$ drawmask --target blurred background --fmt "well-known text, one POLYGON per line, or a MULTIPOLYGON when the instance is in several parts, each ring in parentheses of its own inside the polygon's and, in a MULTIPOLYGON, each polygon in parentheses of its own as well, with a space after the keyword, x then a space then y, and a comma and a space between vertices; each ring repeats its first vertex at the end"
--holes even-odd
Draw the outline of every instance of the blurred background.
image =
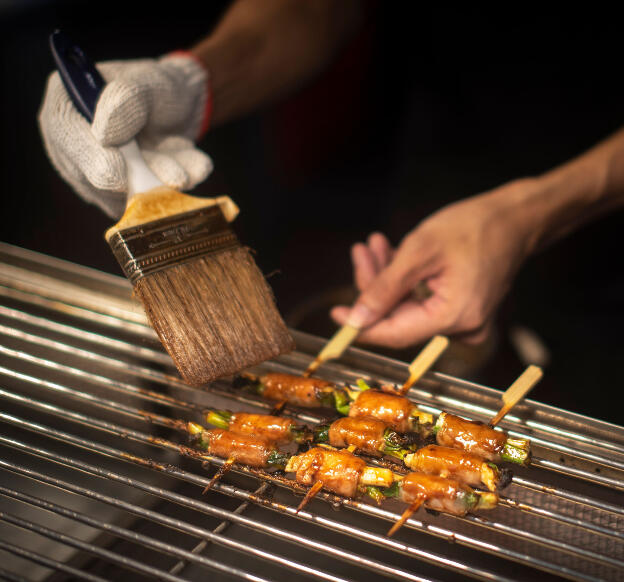
MULTIPOLYGON (((354 299, 349 248, 375 230, 386 233, 395 244, 422 219, 445 204, 493 188, 511 179, 538 174, 584 151, 623 125, 621 30, 615 15, 585 7, 577 12, 501 10, 489 12, 431 4, 403 13, 402 4, 370 2, 364 25, 327 71, 297 93, 254 114, 209 132, 200 145, 215 161, 215 172, 193 192, 200 195, 229 194, 243 210, 235 226, 242 241, 256 251, 256 260, 273 287, 280 310, 290 326, 329 338, 336 328, 328 316, 329 307, 354 299)), ((81 201, 55 172, 44 151, 36 121, 47 77, 53 66, 46 39, 55 27, 64 28, 96 61, 158 56, 193 44, 211 30, 229 2, 93 2, 28 0, 0 1, 0 51, 1 240, 115 274, 121 273, 101 234, 111 223, 99 210, 81 201)), ((504 390, 531 360, 545 365, 545 378, 531 396, 538 400, 622 425, 621 389, 624 276, 620 251, 624 213, 618 212, 597 221, 531 259, 523 268, 501 309, 496 337, 476 350, 453 345, 438 368, 504 390)), ((372 350, 410 361, 419 348, 401 351, 372 350)))

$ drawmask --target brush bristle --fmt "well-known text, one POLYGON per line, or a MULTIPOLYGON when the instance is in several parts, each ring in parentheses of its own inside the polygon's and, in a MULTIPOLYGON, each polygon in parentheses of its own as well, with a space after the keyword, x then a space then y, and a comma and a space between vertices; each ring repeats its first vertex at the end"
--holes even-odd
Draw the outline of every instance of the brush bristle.
POLYGON ((135 293, 142 303, 152 325, 185 381, 194 385, 199 385, 221 377, 230 375, 294 349, 294 342, 276 307, 271 289, 246 248, 238 247, 192 260, 150 274, 138 280, 135 285, 135 293))

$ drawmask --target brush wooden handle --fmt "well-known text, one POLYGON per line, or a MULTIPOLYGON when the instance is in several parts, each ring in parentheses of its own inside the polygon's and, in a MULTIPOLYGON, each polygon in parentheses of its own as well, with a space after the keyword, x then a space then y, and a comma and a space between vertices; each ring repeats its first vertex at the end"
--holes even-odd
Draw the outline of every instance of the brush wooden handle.
POLYGON ((132 140, 118 148, 122 154, 126 163, 127 179, 127 207, 132 199, 138 193, 148 192, 153 189, 164 185, 162 181, 154 174, 145 161, 141 153, 136 140, 132 140))

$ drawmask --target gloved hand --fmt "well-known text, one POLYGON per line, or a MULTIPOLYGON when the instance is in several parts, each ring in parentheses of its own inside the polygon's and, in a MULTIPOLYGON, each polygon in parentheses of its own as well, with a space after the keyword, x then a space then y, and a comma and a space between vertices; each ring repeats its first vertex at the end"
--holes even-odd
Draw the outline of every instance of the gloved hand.
POLYGON ((200 63, 187 53, 179 52, 160 58, 99 63, 97 67, 107 84, 100 96, 92 125, 74 108, 57 72, 50 75, 39 115, 39 124, 48 155, 63 178, 87 201, 97 205, 112 218, 118 219, 125 209, 127 184, 125 162, 117 147, 136 137, 144 159, 157 177, 170 187, 180 190, 190 189, 206 178, 213 169, 211 158, 195 147, 194 142, 206 128, 210 112, 209 75, 200 63))

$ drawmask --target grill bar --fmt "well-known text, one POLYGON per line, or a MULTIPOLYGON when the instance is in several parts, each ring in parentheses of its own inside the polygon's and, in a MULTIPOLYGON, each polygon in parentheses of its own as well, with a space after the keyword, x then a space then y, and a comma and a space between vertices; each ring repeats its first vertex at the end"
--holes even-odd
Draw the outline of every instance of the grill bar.
MULTIPOLYGON (((278 474, 236 465, 204 498, 199 494, 211 478, 196 463, 219 467, 225 462, 184 445, 186 420, 199 420, 205 407, 269 411, 273 405, 252 394, 232 389, 231 382, 218 381, 199 391, 184 384, 149 327, 125 280, 0 244, 0 375, 5 379, 0 387, 0 471, 7 477, 0 482, 0 519, 0 550, 16 556, 35 566, 39 572, 54 570, 77 579, 91 579, 94 560, 67 562, 73 553, 80 559, 89 551, 64 542, 66 536, 103 551, 95 561, 119 565, 134 560, 162 579, 203 579, 211 559, 240 574, 266 576, 259 563, 274 567, 269 577, 286 575, 336 581, 373 573, 380 579, 433 580, 467 576, 483 580, 534 580, 536 572, 577 580, 624 580, 624 509, 617 494, 624 489, 624 429, 527 400, 504 419, 504 430, 533 442, 535 458, 529 469, 515 468, 514 480, 495 511, 460 518, 444 515, 430 519, 421 509, 392 540, 383 534, 402 511, 401 503, 388 502, 382 507, 321 492, 312 504, 297 514, 298 497, 307 489, 278 474), (47 539, 61 550, 57 555, 40 550, 34 539, 47 539), (117 561, 108 559, 103 548, 115 540, 117 561), (132 548, 159 556, 156 562, 142 560, 132 548), (48 528, 50 536, 44 538, 32 528, 48 528), (334 518, 329 506, 346 509, 334 518)), ((499 391, 431 371, 409 393, 422 409, 435 415, 442 410, 481 420, 489 419, 500 403, 499 391)), ((407 365, 351 347, 342 358, 324 365, 322 376, 335 382, 351 382, 359 378, 401 383, 407 365)), ((257 367, 252 373, 302 371, 322 346, 320 339, 293 331, 299 350, 257 367)), ((286 407, 285 414, 309 425, 323 420, 322 412, 286 407)), ((17 573, 0 571, 0 578, 19 579, 17 573)))
MULTIPOLYGON (((127 372, 138 377, 155 381, 164 385, 188 388, 182 381, 172 376, 141 366, 132 365, 112 358, 77 348, 71 345, 16 330, 0 325, 0 332, 33 343, 54 349, 106 365, 115 369, 122 369, 127 372)), ((510 434, 516 437, 529 439, 534 443, 569 455, 624 471, 624 463, 605 456, 574 448, 570 446, 542 439, 533 434, 515 430, 509 430, 510 434)), ((624 480, 612 478, 589 471, 571 467, 555 461, 534 457, 532 463, 546 469, 577 477, 624 491, 624 480)), ((624 453, 624 446, 615 445, 603 439, 581 439, 588 444, 600 449, 608 449, 624 453)), ((425 411, 436 415, 442 412, 441 408, 421 404, 420 407, 425 411)), ((5 311, 0 310, 0 315, 6 315, 10 317, 19 317, 17 310, 5 311)), ((495 411, 483 408, 480 412, 489 418, 493 415, 495 411)), ((255 405, 260 400, 255 398, 245 398, 244 400, 255 405)), ((568 432, 561 436, 572 438, 577 434, 568 432)), ((35 320, 29 319, 29 323, 37 324, 35 320)), ((74 369, 75 374, 84 372, 74 369)), ((431 399, 432 395, 428 393, 426 398, 431 399)), ((124 351, 130 351, 130 347, 126 347, 124 351)), ((456 401, 448 404, 457 405, 456 401)), ((456 412, 455 408, 451 408, 452 412, 456 412)), ((532 426, 536 431, 538 426, 532 426)))
MULTIPOLYGON (((46 433, 55 438, 110 456, 139 463, 154 469, 165 471, 170 475, 178 473, 169 466, 166 467, 152 461, 135 457, 116 449, 66 433, 1 413, 0 419, 19 425, 30 430, 46 433)), ((614 566, 624 568, 624 562, 604 556, 596 555, 581 548, 516 529, 501 523, 487 520, 476 516, 469 515, 464 518, 482 526, 500 531, 520 538, 527 537, 540 544, 567 553, 580 555, 592 560, 614 566)), ((92 426, 107 425, 109 431, 116 431, 127 438, 144 441, 177 451, 192 458, 206 460, 219 465, 223 461, 205 454, 200 455, 165 439, 155 439, 149 435, 117 426, 111 423, 104 423, 100 420, 87 418, 87 422, 91 422, 92 426)), ((393 521, 398 519, 399 515, 351 500, 339 500, 345 507, 352 507, 393 521)), ((479 544, 474 540, 466 539, 452 532, 431 526, 426 526, 428 533, 437 534, 467 545, 479 544)), ((526 561, 526 558, 505 548, 480 546, 481 550, 502 553, 508 557, 520 561, 526 561)), ((274 481, 271 475, 259 470, 240 468, 259 477, 272 481, 281 486, 287 486, 283 480, 274 481)), ((406 524, 417 529, 425 528, 424 523, 410 518, 406 524)), ((547 571, 568 573, 566 568, 552 569, 552 565, 544 563, 540 565, 547 571)), ((67 418, 76 417, 76 413, 58 410, 67 418)), ((208 485, 209 479, 200 478, 198 484, 208 485)), ((10 443, 6 440, 0 437, 0 442, 10 443)), ((110 472, 106 472, 108 478, 113 478, 110 472)), ((533 558, 530 563, 537 564, 533 558)), ((197 476, 193 479, 197 483, 197 476)))
MULTIPOLYGON (((266 528, 261 522, 255 522, 218 508, 164 490, 86 463, 39 447, 34 447, 18 440, 0 436, 0 443, 52 461, 137 488, 162 498, 221 518, 225 520, 240 523, 280 537, 286 537, 286 532, 273 528, 266 532, 266 528)), ((59 440, 121 460, 133 462, 204 487, 209 483, 210 479, 180 470, 172 466, 141 458, 70 434, 1 413, 0 419, 35 432, 44 433, 54 439, 59 440)), ((442 557, 410 547, 407 553, 448 568, 483 579, 504 579, 478 569, 467 572, 465 566, 442 557)), ((10 471, 22 472, 38 479, 57 484, 60 480, 54 480, 31 470, 14 466, 0 460, 0 467, 10 471)), ((360 533, 360 539, 374 540, 388 547, 401 547, 394 543, 382 543, 389 538, 376 537, 366 532, 365 536, 360 533)), ((339 522, 325 520, 330 529, 339 529, 346 533, 357 532, 357 529, 346 530, 339 522)), ((85 489, 65 482, 61 486, 72 492, 85 494, 85 489)), ((295 508, 276 504, 281 513, 287 512, 294 516, 295 508)), ((297 517, 315 521, 312 515, 303 511, 298 513, 297 517)), ((242 493, 246 500, 259 501, 258 496, 242 493)), ((201 455, 206 460, 217 463, 222 460, 201 455)), ((366 558, 358 557, 353 560, 362 565, 366 562, 366 558)), ((295 536, 298 543, 307 544, 308 540, 295 536)), ((213 486, 216 490, 223 490, 223 484, 218 483, 213 486)), ((410 579, 412 575, 402 576, 395 574, 395 577, 410 579)), ((338 555, 341 559, 348 555, 341 551, 338 555)), ((397 514, 387 514, 393 519, 399 518, 397 514)), ((320 494, 322 498, 334 498, 326 494, 320 494)), ((131 438, 136 435, 127 434, 131 438)), ((177 447, 172 442, 170 446, 177 447)))
MULTIPOLYGON (((102 398, 64 386, 22 374, 0 366, 0 373, 16 376, 25 381, 35 383, 50 389, 62 391, 73 398, 86 400, 91 404, 129 416, 136 419, 150 422, 165 427, 181 431, 186 434, 183 424, 178 420, 172 420, 165 416, 147 412, 133 407, 116 404, 111 408, 110 401, 102 398)), ((510 507, 526 511, 530 511, 561 522, 570 524, 616 538, 624 539, 624 533, 608 528, 601 527, 581 519, 571 518, 556 512, 543 509, 528 503, 519 503, 503 497, 503 501, 510 507)), ((33 399, 27 401, 16 395, 0 389, 0 396, 16 399, 41 408, 44 404, 33 399)), ((125 388, 132 393, 146 399, 151 400, 154 393, 146 393, 137 387, 125 384, 125 388)), ((197 410, 196 406, 190 403, 174 399, 174 405, 181 408, 197 410)), ((24 354, 7 349, 0 345, 0 353, 22 357, 24 354)), ((149 435, 144 434, 137 438, 145 442, 151 442, 149 435)), ((97 419, 85 419, 84 423, 97 425, 97 419)), ((40 363, 39 359, 25 354, 30 361, 40 363)), ((164 397, 162 402, 169 404, 171 399, 164 397)), ((593 501, 594 506, 603 508, 599 502, 593 501)), ((67 414, 69 411, 58 411, 58 414, 67 414)), ((111 388, 118 389, 117 385, 111 384, 111 388)), ((57 368, 68 368, 57 364, 57 368)), ((173 443, 170 447, 177 447, 173 443)), ((71 368, 71 374, 75 369, 71 368)), ((118 426, 118 430, 124 429, 118 426)))
MULTIPOLYGON (((13 498, 78 521, 111 534, 203 566, 209 569, 217 569, 233 575, 250 577, 250 579, 263 580, 246 572, 225 567, 221 563, 181 549, 126 529, 103 522, 55 504, 0 486, 0 493, 13 498)), ((286 561, 281 557, 241 544, 212 532, 163 515, 83 488, 78 492, 74 487, 74 492, 87 496, 96 497, 99 501, 125 509, 142 517, 183 532, 202 538, 209 538, 211 542, 254 555, 267 560, 322 579, 337 582, 348 582, 345 580, 291 561, 286 561)), ((155 570, 142 573, 151 573, 169 580, 183 580, 175 575, 155 570)), ((67 484, 57 481, 55 485, 67 489, 67 484)))
MULTIPOLYGON (((35 363, 39 365, 63 371, 68 374, 82 378, 114 390, 135 395, 147 400, 169 405, 181 409, 199 411, 201 407, 193 403, 170 397, 157 392, 149 391, 125 382, 121 383, 99 375, 91 374, 80 369, 59 364, 53 361, 35 357, 25 352, 10 349, 0 345, 0 353, 35 363)), ((20 375, 21 379, 34 383, 38 383, 51 389, 64 391, 76 398, 88 400, 104 407, 109 408, 108 400, 99 399, 88 393, 77 391, 65 386, 54 385, 37 377, 29 377, 25 375, 20 375)), ((115 404, 115 410, 136 418, 145 418, 147 413, 135 408, 115 404)), ((149 419, 154 423, 173 428, 179 428, 179 424, 165 417, 149 413, 149 419)), ((621 482, 604 478, 600 480, 617 488, 622 486, 621 482)), ((16 375, 15 371, 0 366, 0 373, 16 375)), ((30 339, 30 334, 24 334, 17 332, 10 335, 24 339, 30 339)), ((584 500, 596 507, 605 508, 603 502, 584 500)), ((547 461, 536 459, 535 463, 541 465, 546 464, 551 465, 547 461)), ((529 480, 521 481, 515 480, 529 486, 534 484, 529 480)), ((613 510, 624 513, 624 509, 614 506, 613 510)), ((49 347, 53 342, 42 341, 42 344, 49 347)), ((0 332, 5 332, 5 327, 0 325, 0 332)), ((167 378, 159 377, 163 382, 167 382, 167 378)), ((575 470, 569 467, 568 472, 575 470)), ((559 518, 554 513, 553 518, 559 518)), ((527 508, 526 504, 522 507, 527 508)))
MULTIPOLYGON (((174 565, 170 570, 170 573, 176 574, 182 571, 188 563, 187 561, 181 560, 174 565)), ((195 554, 202 552, 210 542, 204 539, 203 539, 193 548, 192 553, 195 554)), ((218 534, 222 533, 232 522, 225 520, 212 530, 213 533, 218 534)), ((249 502, 244 500, 233 512, 234 514, 239 515, 245 511, 249 506, 249 502)), ((254 495, 261 495, 265 493, 269 487, 268 483, 264 482, 254 491, 254 495)))
MULTIPOLYGON (((53 560, 41 554, 27 550, 21 547, 2 540, 0 540, 0 548, 10 553, 21 557, 33 562, 57 571, 63 572, 81 580, 85 580, 89 582, 109 582, 105 579, 77 569, 62 563, 56 560, 53 560)), ((24 578, 18 577, 8 579, 25 580, 24 578)))
MULTIPOLYGON (((52 479, 42 474, 28 471, 29 476, 40 481, 45 481, 56 486, 126 510, 139 516, 220 545, 228 546, 243 552, 253 553, 267 560, 325 580, 331 580, 335 582, 347 582, 343 579, 292 561, 287 561, 277 556, 238 544, 216 533, 155 512, 138 507, 88 489, 75 487, 70 483, 52 479)), ((166 497, 170 500, 198 511, 217 515, 228 519, 217 527, 223 529, 223 523, 233 522, 260 530, 265 534, 305 545, 311 549, 366 568, 372 571, 415 582, 431 582, 406 571, 389 568, 385 565, 348 552, 344 552, 326 544, 313 543, 308 540, 302 540, 297 536, 284 531, 276 532, 270 527, 241 516, 237 512, 216 511, 210 506, 180 495, 166 497)), ((132 540, 139 540, 136 534, 67 510, 59 506, 12 491, 0 486, 0 493, 35 504, 55 512, 72 518, 132 540)), ((177 548, 151 540, 145 539, 140 542, 181 557, 187 562, 192 561, 213 568, 215 563, 192 552, 181 552, 177 548)), ((97 468, 84 463, 80 468, 94 474, 101 473, 97 468)), ((157 492, 144 483, 134 482, 135 486, 152 493, 157 492)), ((22 474, 27 472, 27 468, 16 466, 15 471, 22 474)), ((111 478, 110 471, 105 477, 111 478)))
POLYGON ((183 582, 183 579, 179 578, 161 570, 152 567, 146 564, 82 541, 78 539, 37 524, 29 520, 23 519, 5 512, 0 512, 0 520, 10 524, 58 542, 75 548, 139 573, 171 582, 183 582))
MULTIPOLYGON (((86 400, 91 404, 126 415, 139 420, 146 420, 152 423, 172 429, 185 431, 179 420, 172 420, 164 416, 147 412, 137 408, 116 403, 111 407, 109 400, 105 399, 55 383, 48 382, 36 377, 28 376, 0 366, 0 373, 18 377, 22 380, 40 385, 52 390, 61 391, 73 398, 86 400)), ((620 539, 624 539, 624 534, 615 530, 598 526, 584 520, 571 518, 556 512, 546 510, 527 503, 517 503, 512 500, 503 498, 504 503, 511 507, 540 514, 546 517, 620 539)), ((181 408, 196 410, 198 407, 190 403, 166 397, 159 398, 157 393, 143 391, 139 388, 128 384, 119 385, 109 380, 104 384, 115 390, 125 390, 148 400, 155 400, 181 408)), ((36 363, 44 365, 52 364, 53 367, 74 373, 100 383, 101 377, 83 373, 79 370, 37 358, 24 353, 8 349, 0 345, 0 353, 7 355, 23 358, 36 363)), ((18 395, 9 393, 0 389, 0 395, 14 399, 23 400, 18 395)), ((149 435, 142 434, 139 439, 145 442, 151 442, 149 435)), ((43 403, 31 400, 26 403, 41 407, 43 403)), ((86 419, 85 423, 97 424, 97 419, 86 419)), ((592 504, 597 507, 602 507, 599 501, 592 504)), ((594 557, 590 552, 587 557, 594 557)), ((117 429, 123 431, 122 426, 117 429)), ((175 448, 175 444, 168 445, 175 448)))

